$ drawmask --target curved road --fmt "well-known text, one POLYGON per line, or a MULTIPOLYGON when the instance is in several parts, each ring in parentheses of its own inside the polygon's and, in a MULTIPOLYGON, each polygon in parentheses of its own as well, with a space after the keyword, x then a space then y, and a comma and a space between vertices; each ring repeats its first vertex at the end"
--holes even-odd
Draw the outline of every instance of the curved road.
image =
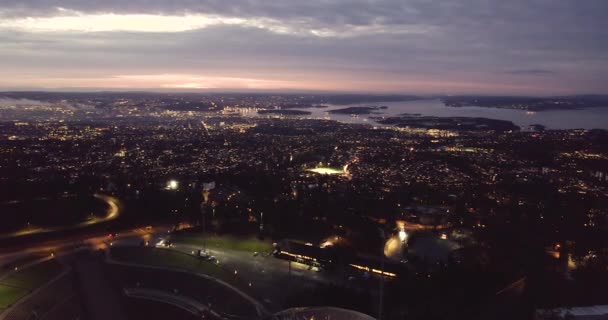
POLYGON ((118 199, 112 196, 100 194, 94 194, 94 197, 103 201, 109 206, 106 216, 101 218, 94 218, 81 223, 72 228, 75 228, 87 226, 105 222, 113 220, 119 217, 120 213, 121 213, 120 208, 120 203, 118 199))
POLYGON ((46 228, 26 228, 10 233, 0 234, 0 240, 5 239, 29 235, 48 233, 76 229, 110 221, 119 217, 121 213, 120 205, 120 201, 116 198, 112 196, 100 194, 94 194, 94 198, 104 201, 109 207, 106 213, 106 216, 99 218, 93 218, 75 225, 46 228))

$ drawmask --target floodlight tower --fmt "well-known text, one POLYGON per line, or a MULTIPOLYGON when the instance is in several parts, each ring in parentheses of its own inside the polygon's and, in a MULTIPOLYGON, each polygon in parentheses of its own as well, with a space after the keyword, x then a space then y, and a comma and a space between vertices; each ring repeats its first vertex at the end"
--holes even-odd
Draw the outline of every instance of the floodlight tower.
POLYGON ((201 193, 202 199, 200 206, 201 214, 201 221, 203 236, 203 251, 207 252, 206 251, 206 211, 208 207, 209 203, 209 197, 211 192, 215 187, 215 182, 208 182, 203 184, 203 189, 201 193))

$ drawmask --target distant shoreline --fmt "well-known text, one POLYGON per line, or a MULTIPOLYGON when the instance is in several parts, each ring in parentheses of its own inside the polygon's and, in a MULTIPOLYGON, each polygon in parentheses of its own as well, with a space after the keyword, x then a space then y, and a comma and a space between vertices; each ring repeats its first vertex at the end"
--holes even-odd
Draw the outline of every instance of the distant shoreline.
POLYGON ((608 96, 600 95, 592 95, 588 96, 549 97, 546 98, 534 97, 511 97, 489 96, 463 96, 445 97, 440 99, 443 104, 447 107, 480 107, 487 108, 508 109, 537 112, 561 110, 577 110, 589 108, 601 108, 608 107, 608 96))

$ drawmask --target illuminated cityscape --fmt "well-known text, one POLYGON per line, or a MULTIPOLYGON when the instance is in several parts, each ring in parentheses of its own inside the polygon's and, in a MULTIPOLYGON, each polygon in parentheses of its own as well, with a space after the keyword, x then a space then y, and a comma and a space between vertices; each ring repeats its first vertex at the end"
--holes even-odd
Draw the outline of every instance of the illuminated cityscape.
MULTIPOLYGON (((172 105, 156 105, 165 94, 122 95, 78 94, 78 102, 91 104, 67 112, 62 94, 51 94, 50 107, 10 109, 12 120, 1 122, 3 208, 8 217, 1 230, 7 252, 24 241, 31 242, 32 258, 6 253, 7 266, 16 266, 4 277, 21 279, 19 268, 32 259, 54 270, 45 279, 67 273, 57 285, 69 295, 85 289, 68 285, 73 280, 87 287, 97 281, 78 274, 93 261, 79 253, 93 248, 105 253, 104 268, 110 268, 108 281, 123 289, 125 298, 103 303, 128 303, 105 316, 128 316, 143 306, 171 314, 183 310, 221 319, 232 313, 247 317, 285 316, 286 309, 312 306, 337 307, 376 317, 381 296, 385 318, 411 314, 424 318, 431 296, 434 304, 476 306, 476 311, 493 317, 503 312, 503 303, 512 303, 511 312, 523 317, 532 304, 539 310, 550 310, 554 301, 598 301, 603 288, 584 279, 596 271, 604 256, 603 234, 608 226, 608 134, 603 130, 514 129, 497 120, 493 127, 484 122, 430 127, 428 118, 408 118, 408 126, 377 123, 354 123, 312 118, 307 115, 260 115, 220 110, 207 103, 192 104, 190 110, 174 110, 172 105), (172 268, 219 278, 227 286, 208 293, 196 292, 185 284, 193 281, 172 268), (544 271, 535 290, 529 292, 532 266, 544 271), (223 300, 234 294, 244 299, 235 306, 223 300), (442 294, 420 292, 441 287, 442 294), (570 291, 553 290, 552 286, 568 286, 570 291), (170 306, 149 306, 160 299, 170 306), (290 283, 290 291, 279 290, 286 281, 290 283), (167 273, 154 269, 147 266, 164 267, 167 273), (483 301, 492 293, 492 304, 483 301)), ((76 296, 67 300, 64 312, 78 314, 98 307, 76 296)), ((48 294, 26 298, 16 309, 6 305, 6 314, 18 314, 48 294)), ((241 102, 229 93, 225 97, 197 95, 196 100, 209 99, 241 102)), ((305 97, 310 100, 299 107, 304 110, 331 97, 305 97)), ((267 104, 294 100, 291 96, 271 96, 267 104)), ((466 309, 457 309, 460 318, 471 316, 466 309)), ((21 93, 19 99, 35 99, 32 93, 21 93)), ((4 289, 13 288, 11 280, 0 282, 4 289)), ((450 309, 435 308, 438 316, 450 309)))
POLYGON ((513 320, 608 319, 608 48, 606 39, 608 3, 602 0, 570 1, 405 0, 352 1, 334 0, 286 1, 123 1, 7 0, 0 3, 0 269, 0 320, 163 320, 167 319, 260 320, 513 320))

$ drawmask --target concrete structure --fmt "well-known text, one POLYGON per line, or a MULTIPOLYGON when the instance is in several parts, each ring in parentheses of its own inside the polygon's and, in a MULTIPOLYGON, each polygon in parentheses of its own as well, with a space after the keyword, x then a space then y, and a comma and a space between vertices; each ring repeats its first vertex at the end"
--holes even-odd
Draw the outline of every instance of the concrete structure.
POLYGON ((285 310, 273 315, 271 319, 276 320, 308 319, 321 319, 344 320, 375 320, 375 318, 356 311, 332 307, 307 307, 305 308, 293 308, 285 310))
POLYGON ((608 320, 608 305, 595 305, 597 306, 577 307, 567 308, 545 309, 540 309, 536 310, 536 314, 535 319, 540 320, 550 319, 552 320, 556 319, 581 320, 608 320))

